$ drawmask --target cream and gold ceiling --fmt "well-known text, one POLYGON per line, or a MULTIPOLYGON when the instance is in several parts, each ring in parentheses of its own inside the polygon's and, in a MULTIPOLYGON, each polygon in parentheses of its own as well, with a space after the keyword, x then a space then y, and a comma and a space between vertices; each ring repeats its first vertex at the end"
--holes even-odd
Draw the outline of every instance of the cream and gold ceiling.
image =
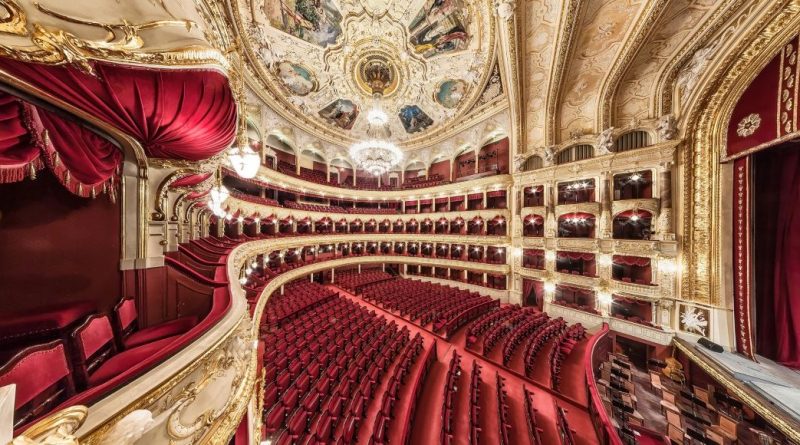
POLYGON ((250 0, 238 2, 239 24, 248 33, 246 45, 257 78, 280 107, 284 107, 301 120, 307 130, 313 133, 324 133, 343 143, 366 137, 368 111, 373 108, 374 76, 379 73, 383 94, 381 107, 388 115, 392 140, 400 144, 412 143, 447 129, 481 102, 485 86, 497 75, 494 56, 495 41, 494 6, 488 0, 250 0))

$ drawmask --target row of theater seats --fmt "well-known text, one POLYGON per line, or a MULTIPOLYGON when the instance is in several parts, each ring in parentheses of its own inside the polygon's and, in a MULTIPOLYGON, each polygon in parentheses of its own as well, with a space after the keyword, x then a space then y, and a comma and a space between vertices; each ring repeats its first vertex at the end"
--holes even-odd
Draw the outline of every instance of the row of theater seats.
POLYGON ((284 161, 278 161, 277 170, 282 173, 291 176, 298 177, 304 180, 320 184, 367 190, 386 190, 413 189, 437 186, 449 183, 443 176, 438 174, 427 177, 420 177, 410 178, 405 181, 402 187, 386 184, 379 185, 378 177, 359 177, 355 186, 353 184, 353 180, 352 175, 339 183, 333 180, 329 180, 325 172, 304 167, 300 167, 300 173, 298 174, 294 165, 284 161))
MULTIPOLYGON (((416 334, 399 355, 397 366, 393 368, 392 372, 389 376, 389 382, 387 388, 382 397, 379 411, 376 416, 370 443, 376 445, 385 445, 390 443, 389 430, 391 420, 397 416, 395 412, 395 405, 400 397, 401 387, 405 384, 412 367, 424 349, 424 344, 421 334, 416 334)), ((420 374, 423 379, 435 357, 435 352, 433 355, 427 354, 424 373, 420 374)), ((411 396, 415 399, 418 397, 418 393, 411 396)), ((404 438, 400 443, 404 443, 408 440, 404 438)), ((413 411, 410 416, 413 417, 413 411)))
POLYGON ((518 328, 521 323, 531 318, 537 318, 540 314, 536 308, 529 307, 525 308, 518 308, 509 318, 505 319, 503 323, 495 323, 486 334, 483 339, 483 353, 486 357, 491 353, 495 346, 502 341, 507 341, 518 328))
POLYGON ((469 396, 469 441, 470 445, 479 445, 481 442, 481 430, 479 421, 481 408, 480 404, 481 390, 481 376, 482 368, 478 360, 474 360, 470 377, 469 396))
POLYGON ((573 350, 578 343, 586 338, 586 329, 580 324, 576 324, 571 326, 560 334, 554 341, 554 345, 550 352, 549 362, 551 370, 551 387, 556 390, 559 390, 561 379, 561 367, 565 359, 573 350))
POLYGON ((370 269, 366 270, 362 267, 361 273, 356 269, 338 272, 336 272, 335 282, 342 288, 351 292, 360 292, 363 287, 367 285, 393 279, 394 275, 379 269, 370 269))
POLYGON ((524 408, 529 435, 534 445, 541 445, 543 444, 541 436, 542 430, 538 425, 537 416, 537 411, 533 400, 534 394, 524 386, 523 390, 524 398, 524 408))
POLYGON ((462 373, 461 366, 461 359, 458 353, 454 352, 449 363, 447 373, 445 379, 443 402, 441 410, 442 426, 440 433, 440 443, 447 445, 455 444, 455 401, 458 389, 458 382, 462 373))
POLYGON ((263 205, 276 207, 280 207, 279 202, 273 199, 269 198, 256 196, 236 190, 231 190, 230 195, 235 198, 245 201, 263 205))
POLYGON ((508 395, 506 389, 506 384, 505 379, 498 372, 496 375, 496 389, 498 408, 498 416, 500 444, 503 445, 510 445, 510 435, 512 428, 510 421, 508 401, 508 395))
POLYGON ((264 318, 266 323, 270 326, 279 325, 287 319, 293 319, 307 308, 337 297, 337 293, 319 284, 306 281, 307 280, 301 280, 285 285, 283 294, 274 294, 270 297, 269 304, 265 307, 264 318))
POLYGON ((375 396, 376 386, 397 356, 409 342, 408 328, 398 329, 395 322, 389 322, 360 306, 342 298, 336 298, 314 306, 302 315, 277 328, 267 329, 262 338, 266 346, 264 361, 265 368, 264 423, 266 434, 277 438, 276 444, 308 443, 353 443, 366 413, 366 407, 375 396))
POLYGON ((535 368, 539 364, 536 359, 538 354, 553 338, 557 338, 561 333, 567 329, 567 323, 561 318, 549 320, 538 329, 534 335, 529 338, 524 350, 524 358, 525 374, 529 376, 533 374, 535 368))
POLYGON ((94 305, 86 302, 66 304, 44 308, 32 313, 10 317, 2 317, 0 332, 5 355, 11 357, 0 369, 0 386, 16 384, 16 395, 14 409, 14 427, 19 428, 62 405, 67 407, 69 398, 92 391, 113 379, 130 373, 131 369, 152 357, 198 324, 198 317, 183 317, 145 328, 139 329, 137 308, 133 299, 125 298, 118 303, 110 314, 97 312, 94 305))
MULTIPOLYGON (((384 281, 365 286, 362 290, 362 297, 386 309, 397 311, 405 318, 415 321, 421 326, 426 326, 433 323, 436 331, 441 330, 462 313, 477 305, 484 304, 483 310, 487 311, 498 302, 490 297, 444 285, 408 279, 399 279, 384 281)), ((483 312, 478 312, 471 315, 478 316, 483 312)))

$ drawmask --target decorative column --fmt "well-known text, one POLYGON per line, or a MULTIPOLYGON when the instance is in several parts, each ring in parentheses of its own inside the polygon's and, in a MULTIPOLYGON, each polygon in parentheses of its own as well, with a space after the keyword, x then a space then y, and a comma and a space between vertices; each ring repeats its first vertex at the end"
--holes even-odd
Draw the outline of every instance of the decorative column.
POLYGON ((545 190, 543 191, 544 203, 546 210, 546 216, 544 233, 545 237, 552 238, 556 237, 557 227, 557 222, 555 213, 557 201, 557 187, 554 182, 549 185, 544 185, 545 190), (548 186, 549 188, 549 194, 548 191, 548 186))
POLYGON ((613 184, 613 177, 610 171, 606 171, 602 173, 601 179, 602 183, 601 194, 601 213, 598 234, 600 239, 611 239, 613 235, 613 230, 612 223, 613 219, 612 210, 613 184))
POLYGON ((660 208, 657 226, 658 237, 663 241, 675 241, 675 235, 672 223, 671 180, 672 174, 671 170, 672 166, 672 162, 664 162, 659 167, 659 188, 660 208))

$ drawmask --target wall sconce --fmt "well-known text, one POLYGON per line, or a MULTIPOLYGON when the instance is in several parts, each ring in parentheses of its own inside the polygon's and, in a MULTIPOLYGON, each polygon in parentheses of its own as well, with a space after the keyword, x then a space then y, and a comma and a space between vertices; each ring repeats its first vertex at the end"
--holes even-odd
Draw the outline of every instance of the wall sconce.
POLYGON ((672 274, 677 272, 679 268, 675 260, 668 258, 662 258, 659 262, 659 268, 663 273, 672 274))
POLYGON ((550 281, 546 281, 544 284, 544 288, 545 292, 552 294, 556 289, 556 284, 550 281))
POLYGON ((597 290, 597 300, 601 305, 606 306, 611 305, 609 304, 613 303, 613 298, 611 293, 604 289, 602 290, 597 290))
POLYGON ((556 253, 553 251, 547 250, 544 255, 546 261, 554 261, 556 258, 556 253))
POLYGON ((513 256, 518 258, 522 256, 523 250, 519 247, 515 247, 513 250, 513 256))
POLYGON ((608 266, 612 264, 613 262, 612 257, 609 255, 600 255, 598 258, 598 264, 602 266, 608 266))

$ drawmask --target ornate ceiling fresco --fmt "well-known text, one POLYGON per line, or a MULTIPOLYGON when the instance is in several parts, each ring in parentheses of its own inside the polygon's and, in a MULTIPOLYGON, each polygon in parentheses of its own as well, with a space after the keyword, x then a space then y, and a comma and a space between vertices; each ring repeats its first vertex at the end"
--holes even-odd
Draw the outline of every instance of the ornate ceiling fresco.
POLYGON ((637 128, 651 129, 655 134, 664 115, 672 113, 682 118, 674 103, 674 97, 687 97, 718 52, 719 32, 732 38, 743 19, 759 2, 742 0, 539 0, 526 2, 516 10, 523 23, 523 56, 519 63, 523 81, 522 108, 525 136, 525 152, 543 152, 545 147, 568 145, 577 141, 591 142, 611 127, 616 132, 637 128))
POLYGON ((494 59, 495 37, 493 4, 487 0, 250 0, 238 2, 240 25, 247 30, 251 60, 256 60, 254 70, 259 80, 277 101, 302 119, 311 133, 320 133, 319 129, 342 144, 366 137, 368 126, 366 115, 376 105, 373 95, 378 90, 383 95, 379 105, 388 115, 392 141, 409 144, 445 130, 478 105, 491 101, 503 92, 494 59))

